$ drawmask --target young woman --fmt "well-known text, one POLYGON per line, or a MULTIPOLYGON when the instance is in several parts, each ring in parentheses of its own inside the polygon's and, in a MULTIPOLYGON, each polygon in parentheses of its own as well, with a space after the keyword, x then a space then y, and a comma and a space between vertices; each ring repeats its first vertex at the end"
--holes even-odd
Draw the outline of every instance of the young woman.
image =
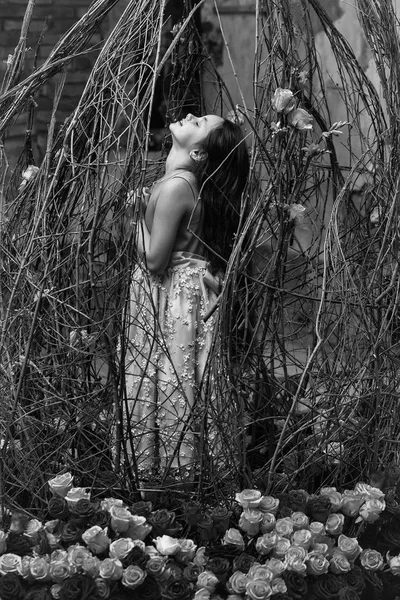
POLYGON ((127 400, 124 427, 125 452, 143 479, 149 479, 156 473, 189 475, 198 457, 200 421, 203 417, 199 389, 211 343, 213 330, 213 318, 203 319, 215 302, 220 290, 223 271, 230 254, 234 236, 240 220, 241 198, 249 171, 248 153, 241 129, 237 124, 214 115, 198 117, 188 114, 186 118, 171 124, 172 147, 166 160, 165 175, 154 184, 149 193, 143 195, 140 217, 135 225, 137 248, 141 259, 132 274, 126 377, 127 400))

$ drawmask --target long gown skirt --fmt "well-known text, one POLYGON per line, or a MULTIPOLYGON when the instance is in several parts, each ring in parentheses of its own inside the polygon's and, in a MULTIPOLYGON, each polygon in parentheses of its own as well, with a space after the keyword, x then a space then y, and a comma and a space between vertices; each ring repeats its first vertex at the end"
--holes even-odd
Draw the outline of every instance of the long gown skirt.
POLYGON ((204 316, 216 300, 218 290, 210 279, 206 261, 201 257, 189 253, 174 252, 169 267, 162 275, 152 277, 143 266, 136 266, 132 279, 130 302, 130 321, 126 368, 126 386, 127 392, 126 413, 123 420, 126 454, 136 462, 139 474, 151 471, 165 473, 171 468, 189 472, 198 457, 200 423, 202 416, 202 402, 200 396, 200 386, 211 344, 214 325, 213 316, 204 321, 204 316))

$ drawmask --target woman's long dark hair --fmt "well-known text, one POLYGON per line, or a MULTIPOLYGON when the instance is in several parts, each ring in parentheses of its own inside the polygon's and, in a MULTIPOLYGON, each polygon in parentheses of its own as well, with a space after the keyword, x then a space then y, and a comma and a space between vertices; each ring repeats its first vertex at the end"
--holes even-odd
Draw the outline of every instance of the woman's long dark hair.
POLYGON ((242 131, 240 126, 228 120, 224 120, 223 124, 212 131, 205 142, 204 149, 207 153, 207 159, 201 163, 197 174, 203 210, 203 237, 206 247, 207 256, 214 270, 224 269, 231 253, 234 237, 237 231, 240 219, 241 199, 247 180, 249 172, 249 155, 242 131))

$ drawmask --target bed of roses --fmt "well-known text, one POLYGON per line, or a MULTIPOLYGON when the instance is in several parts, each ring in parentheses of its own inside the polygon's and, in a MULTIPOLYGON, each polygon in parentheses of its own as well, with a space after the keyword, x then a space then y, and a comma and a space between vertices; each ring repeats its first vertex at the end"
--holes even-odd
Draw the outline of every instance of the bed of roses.
POLYGON ((393 497, 388 499, 379 488, 359 482, 354 489, 340 492, 335 488, 322 488, 318 494, 311 495, 301 489, 270 497, 255 489, 242 490, 228 505, 202 507, 195 499, 177 503, 176 511, 165 508, 153 509, 151 502, 128 503, 113 497, 93 502, 86 488, 74 487, 72 474, 64 473, 48 481, 52 496, 48 502, 47 519, 41 521, 21 513, 4 513, 0 540, 0 600, 193 600, 263 600, 271 597, 275 600, 374 600, 393 600, 400 595, 400 508, 393 497))

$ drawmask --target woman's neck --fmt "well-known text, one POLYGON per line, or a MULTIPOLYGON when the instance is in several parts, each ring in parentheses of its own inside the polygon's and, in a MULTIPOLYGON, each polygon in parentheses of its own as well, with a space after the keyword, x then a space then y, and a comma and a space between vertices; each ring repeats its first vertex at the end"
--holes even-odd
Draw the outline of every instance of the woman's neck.
POLYGON ((193 168, 192 161, 190 157, 187 153, 182 151, 178 151, 173 147, 172 147, 166 159, 165 166, 165 176, 169 176, 174 174, 175 172, 186 171, 193 172, 193 168))

